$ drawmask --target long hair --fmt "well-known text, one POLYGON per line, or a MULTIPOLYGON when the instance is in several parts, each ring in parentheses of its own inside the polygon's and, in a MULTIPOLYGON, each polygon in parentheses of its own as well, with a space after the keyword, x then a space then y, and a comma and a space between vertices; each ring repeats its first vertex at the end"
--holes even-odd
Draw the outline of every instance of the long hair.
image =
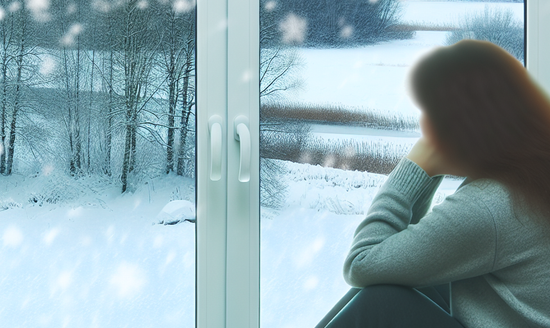
POLYGON ((500 47, 485 41, 464 40, 452 46, 439 48, 419 61, 411 72, 410 87, 417 102, 430 121, 436 138, 446 157, 462 167, 469 177, 494 179, 502 183, 510 190, 514 205, 525 205, 539 214, 544 214, 550 221, 550 135, 550 103, 545 94, 530 77, 522 64, 500 47))

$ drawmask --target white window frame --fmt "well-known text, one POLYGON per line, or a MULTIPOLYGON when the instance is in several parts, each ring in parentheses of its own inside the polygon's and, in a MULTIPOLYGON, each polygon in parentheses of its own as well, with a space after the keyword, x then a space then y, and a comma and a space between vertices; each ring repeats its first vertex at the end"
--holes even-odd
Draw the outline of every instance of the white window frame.
POLYGON ((196 317, 197 327, 204 328, 237 327, 259 327, 259 110, 259 1, 239 0, 198 0, 197 5, 197 217, 197 286, 196 317), (249 182, 239 182, 240 144, 235 138, 234 119, 239 116, 247 117, 251 140, 251 173, 249 182), (216 181, 210 180, 210 147, 209 120, 214 114, 222 118, 222 177, 216 181))

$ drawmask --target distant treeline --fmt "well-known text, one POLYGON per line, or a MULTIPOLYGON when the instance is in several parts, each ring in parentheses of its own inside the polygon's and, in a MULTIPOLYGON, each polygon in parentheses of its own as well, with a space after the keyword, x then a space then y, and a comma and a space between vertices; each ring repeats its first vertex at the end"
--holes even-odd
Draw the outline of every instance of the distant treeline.
MULTIPOLYGON (((48 49, 62 49, 69 43, 71 36, 78 39, 79 50, 121 50, 125 47, 123 41, 109 42, 113 35, 118 36, 128 32, 128 20, 133 20, 140 15, 148 16, 139 22, 140 26, 132 26, 131 29, 142 31, 141 37, 144 39, 141 44, 151 48, 156 48, 159 42, 158 37, 169 34, 172 27, 167 18, 169 14, 174 12, 174 6, 172 1, 97 0, 98 1, 80 0, 53 0, 47 1, 48 6, 14 6, 15 1, 0 0, 0 5, 5 11, 7 16, 21 14, 26 16, 28 44, 48 49), (151 31, 158 35, 155 37, 151 35, 151 31)), ((182 9, 180 16, 185 16, 188 20, 194 7, 182 9)), ((184 27, 189 29, 189 24, 184 27)), ((76 47, 76 42, 71 43, 76 47)))
POLYGON ((262 46, 272 46, 282 43, 287 43, 311 47, 328 47, 351 46, 359 44, 370 44, 384 40, 409 38, 413 36, 413 31, 401 31, 390 28, 398 23, 401 12, 401 4, 399 0, 382 0, 376 1, 360 0, 341 0, 335 1, 331 0, 319 1, 285 0, 274 1, 268 0, 261 0, 262 46), (305 35, 301 38, 286 39, 283 33, 290 33, 299 33, 305 29, 305 35))

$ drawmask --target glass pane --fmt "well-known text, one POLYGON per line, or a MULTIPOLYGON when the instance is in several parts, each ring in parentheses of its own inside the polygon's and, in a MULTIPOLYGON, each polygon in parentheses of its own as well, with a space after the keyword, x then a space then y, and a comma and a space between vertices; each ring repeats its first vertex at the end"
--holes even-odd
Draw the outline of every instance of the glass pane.
POLYGON ((82 1, 21 1, 1 0, 0 5, 0 251, 0 327, 195 327, 195 127, 194 112, 195 14, 194 3, 187 1, 82 1))
MULTIPOLYGON (((349 288, 342 277, 343 262, 351 244, 353 233, 369 207, 375 194, 390 172, 421 135, 418 122, 420 112, 409 98, 405 82, 409 68, 423 54, 437 46, 452 44, 463 38, 485 39, 499 44, 523 62, 524 52, 524 1, 427 1, 418 0, 336 1, 262 0, 260 13, 261 37, 261 123, 261 327, 311 327, 317 324, 349 288)), ((434 204, 440 202, 460 185, 462 178, 446 177, 435 196, 434 204)))

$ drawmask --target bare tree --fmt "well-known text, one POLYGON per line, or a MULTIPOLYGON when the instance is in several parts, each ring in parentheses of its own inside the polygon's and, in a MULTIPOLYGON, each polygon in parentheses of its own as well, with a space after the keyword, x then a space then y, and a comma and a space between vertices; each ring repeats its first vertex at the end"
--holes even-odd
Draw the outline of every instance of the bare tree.
MULTIPOLYGON (((180 135, 178 155, 177 172, 178 175, 183 175, 186 158, 186 144, 189 130, 190 118, 195 104, 194 99, 195 90, 194 86, 195 68, 195 58, 194 19, 194 10, 188 18, 189 26, 187 30, 187 37, 183 49, 184 56, 183 85, 181 90, 182 105, 180 123, 180 135)), ((194 131, 194 126, 190 129, 194 131)))
POLYGON ((122 184, 122 192, 126 191, 128 184, 128 176, 134 169, 136 158, 136 154, 138 119, 138 113, 143 110, 150 96, 147 93, 148 81, 154 63, 155 53, 157 46, 154 36, 151 32, 149 21, 150 16, 144 11, 140 9, 137 0, 128 0, 125 5, 124 9, 123 26, 121 63, 124 70, 124 74, 123 81, 124 85, 125 119, 125 138, 121 180, 122 184))
POLYGON ((14 157, 16 136, 17 121, 18 115, 21 110, 22 105, 21 101, 21 97, 23 85, 23 73, 26 57, 32 55, 33 48, 27 46, 28 40, 29 18, 26 12, 25 2, 22 2, 22 8, 17 13, 17 17, 13 27, 15 27, 17 48, 15 56, 15 68, 16 72, 15 83, 14 98, 12 116, 10 126, 9 138, 7 150, 7 158, 5 174, 9 175, 12 173, 14 157))
MULTIPOLYGON (((0 36, 2 40, 1 50, 2 52, 0 61, 1 69, 1 74, 2 78, 1 82, 1 86, 0 133, 0 174, 4 174, 6 166, 6 142, 8 94, 8 71, 10 62, 12 59, 15 44, 14 35, 14 15, 11 11, 4 19, 0 20, 0 36)), ((1 7, 6 7, 8 1, 2 0, 0 3, 1 7)))

